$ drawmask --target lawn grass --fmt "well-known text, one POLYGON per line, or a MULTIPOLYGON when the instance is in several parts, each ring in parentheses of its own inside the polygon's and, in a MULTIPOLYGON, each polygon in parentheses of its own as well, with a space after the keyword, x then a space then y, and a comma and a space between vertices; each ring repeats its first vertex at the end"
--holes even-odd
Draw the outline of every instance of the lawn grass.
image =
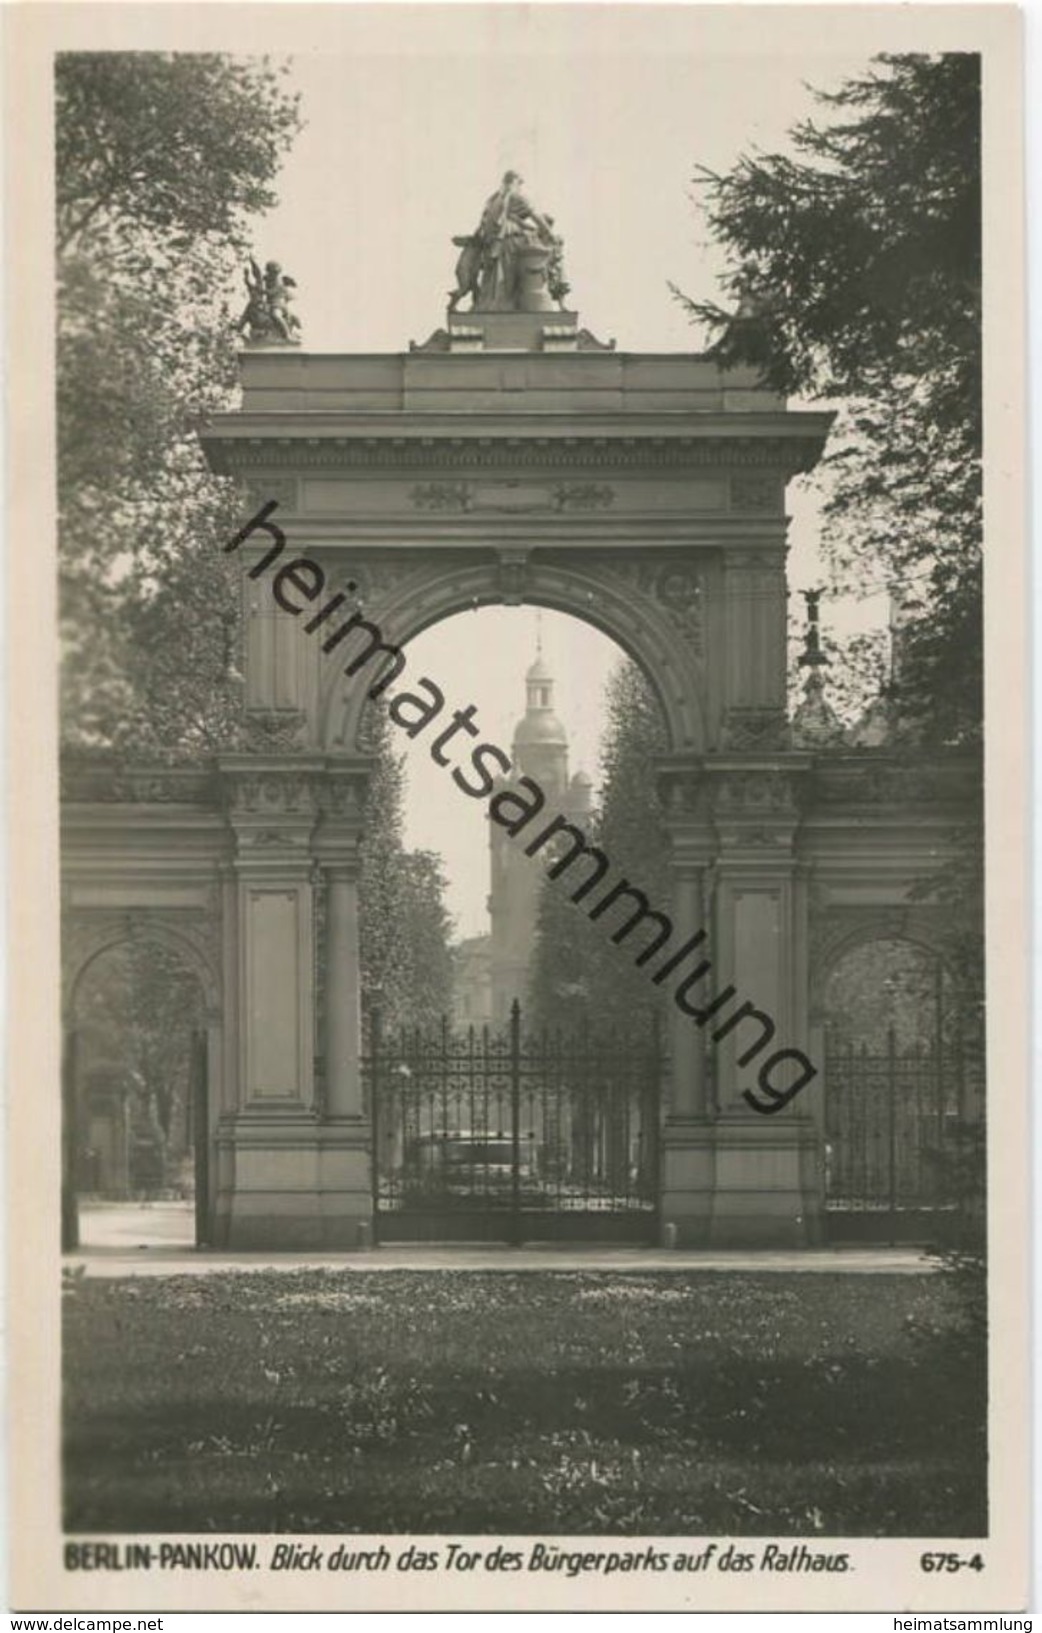
POLYGON ((67 1278, 64 1327, 65 1527, 85 1533, 178 1531, 696 1535, 974 1535, 986 1532, 983 1367, 944 1364, 944 1344, 953 1320, 944 1277, 910 1275, 390 1272, 303 1271, 114 1280, 67 1278))

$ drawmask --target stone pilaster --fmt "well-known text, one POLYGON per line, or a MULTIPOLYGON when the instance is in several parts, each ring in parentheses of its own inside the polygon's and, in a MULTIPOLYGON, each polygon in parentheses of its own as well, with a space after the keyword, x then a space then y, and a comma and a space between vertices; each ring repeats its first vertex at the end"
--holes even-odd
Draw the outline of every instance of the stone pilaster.
POLYGON ((315 859, 326 887, 326 911, 324 965, 324 1019, 325 1119, 366 1119, 361 1069, 361 977, 359 907, 360 844, 369 765, 366 760, 330 761, 316 786, 321 818, 314 842, 315 859))
POLYGON ((220 765, 235 842, 236 993, 240 1023, 236 1042, 238 1094, 234 1115, 225 1118, 220 1134, 218 1217, 222 1245, 250 1248, 352 1247, 369 1240, 372 1210, 368 1122, 363 1113, 357 1023, 352 1017, 358 989, 356 885, 354 871, 364 777, 345 782, 319 756, 231 756, 220 765), (345 959, 344 990, 348 1011, 334 1014, 337 979, 327 980, 326 1103, 320 1106, 316 1093, 316 978, 314 952, 315 864, 331 868, 327 882, 333 944, 327 958, 345 959))
POLYGON ((723 650, 725 673, 722 747, 737 749, 783 747, 786 730, 786 594, 784 545, 776 544, 758 547, 736 546, 726 551, 723 564, 724 633, 723 650))
POLYGON ((358 875, 357 863, 339 860, 325 867, 327 890, 325 1055, 326 1118, 358 1118, 364 1115, 360 1057, 361 1028, 358 875))
POLYGON ((323 1213, 323 1240, 338 1245, 365 1245, 372 1240, 373 1179, 372 1122, 366 1099, 361 1056, 361 979, 359 903, 359 850, 368 768, 365 761, 329 762, 317 788, 322 815, 315 841, 316 860, 325 882, 326 914, 324 961, 324 1031, 322 1040, 325 1076, 324 1112, 319 1132, 319 1165, 323 1213))
MULTIPOLYGON (((673 947, 678 950, 702 931, 705 935, 662 983, 669 996, 666 1023, 668 1070, 664 1086, 663 1153, 660 1213, 665 1236, 680 1246, 697 1246, 708 1240, 714 1183, 713 1110, 709 1089, 705 1037, 696 1024, 672 1001, 675 988, 710 952, 709 927, 705 911, 705 878, 716 844, 707 812, 704 779, 697 763, 663 762, 659 777, 659 790, 671 843, 673 947)), ((658 970, 668 964, 669 947, 663 960, 655 960, 658 970)))
POLYGON ((806 955, 805 888, 794 850, 799 820, 798 791, 805 760, 788 756, 723 758, 711 767, 710 795, 719 846, 713 876, 714 967, 711 998, 729 995, 705 1025, 714 1059, 719 1111, 716 1132, 716 1176, 711 1241, 803 1243, 818 1237, 817 1130, 800 1093, 786 1105, 783 1096, 815 1066, 809 1054, 805 981, 806 955))

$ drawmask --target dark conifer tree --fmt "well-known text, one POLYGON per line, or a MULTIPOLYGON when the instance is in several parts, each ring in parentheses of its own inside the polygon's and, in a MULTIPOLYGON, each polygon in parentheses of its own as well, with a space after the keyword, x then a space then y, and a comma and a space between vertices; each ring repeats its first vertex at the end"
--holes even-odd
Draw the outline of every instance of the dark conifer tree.
POLYGON ((937 745, 975 743, 982 723, 980 58, 974 54, 879 56, 869 72, 818 98, 825 119, 801 123, 792 133, 792 152, 746 156, 726 175, 697 171, 710 228, 732 255, 734 269, 724 280, 730 310, 682 296, 692 315, 708 326, 721 362, 755 364, 777 390, 837 405, 837 418, 820 470, 825 487, 825 543, 839 591, 892 583, 906 607, 902 662, 892 701, 911 735, 937 745))

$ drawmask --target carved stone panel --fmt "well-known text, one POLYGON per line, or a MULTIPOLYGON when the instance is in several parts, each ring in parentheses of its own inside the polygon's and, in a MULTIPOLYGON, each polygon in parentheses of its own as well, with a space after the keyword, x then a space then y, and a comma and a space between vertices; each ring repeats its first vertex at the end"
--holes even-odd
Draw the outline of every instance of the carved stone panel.
POLYGON ((615 496, 614 489, 606 484, 588 483, 574 483, 570 484, 559 484, 553 491, 556 508, 560 511, 588 511, 607 508, 614 503, 615 496))
POLYGON ((746 751, 783 750, 790 744, 790 729, 785 713, 780 709, 745 707, 732 707, 726 712, 721 733, 721 746, 729 749, 746 751))
POLYGON ((298 483, 294 478, 281 475, 272 477, 252 476, 247 486, 248 502, 255 507, 254 513, 272 500, 276 502, 280 510, 292 513, 299 509, 298 483))
POLYGON ((734 511, 755 514, 771 514, 781 512, 784 507, 784 481, 775 473, 744 473, 730 477, 730 508, 734 511))
POLYGON ((303 711, 294 709, 279 710, 261 709, 249 709, 245 716, 247 746, 260 752, 284 752, 305 747, 307 735, 307 717, 303 711))
POLYGON ((473 506, 473 489, 469 482, 427 482, 414 485, 410 490, 410 496, 415 507, 420 510, 458 512, 468 512, 473 506))

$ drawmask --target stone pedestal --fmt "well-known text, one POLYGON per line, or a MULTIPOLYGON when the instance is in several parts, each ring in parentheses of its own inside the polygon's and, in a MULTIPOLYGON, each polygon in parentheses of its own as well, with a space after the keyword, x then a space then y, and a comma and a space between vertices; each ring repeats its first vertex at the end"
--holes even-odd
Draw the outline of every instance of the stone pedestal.
POLYGON ((289 1115, 284 1118, 244 1116, 217 1136, 226 1147, 232 1187, 216 1245, 238 1250, 269 1251, 353 1250, 372 1244, 372 1199, 369 1128, 367 1122, 322 1123, 315 1117, 289 1115))
POLYGON ((517 310, 496 310, 483 308, 450 312, 447 317, 448 349, 454 353, 493 351, 521 351, 528 352, 576 350, 579 342, 578 315, 574 312, 556 309, 546 295, 545 304, 517 310))
POLYGON ((811 1119, 789 1112, 770 1119, 745 1110, 720 1117, 713 1130, 715 1159, 714 1192, 707 1242, 714 1247, 802 1247, 816 1244, 821 1238, 817 1187, 818 1181, 817 1132, 811 1119))
POLYGON ((799 1247, 814 1245, 821 1240, 818 1135, 812 1119, 785 1114, 779 1119, 762 1118, 746 1110, 715 1119, 670 1117, 664 1129, 661 1216, 663 1229, 678 1248, 799 1247))
POLYGON ((691 1117, 672 1114, 667 1116, 663 1130, 660 1213, 662 1239, 679 1248, 704 1247, 709 1242, 712 1222, 715 1180, 714 1123, 706 1116, 691 1117))

